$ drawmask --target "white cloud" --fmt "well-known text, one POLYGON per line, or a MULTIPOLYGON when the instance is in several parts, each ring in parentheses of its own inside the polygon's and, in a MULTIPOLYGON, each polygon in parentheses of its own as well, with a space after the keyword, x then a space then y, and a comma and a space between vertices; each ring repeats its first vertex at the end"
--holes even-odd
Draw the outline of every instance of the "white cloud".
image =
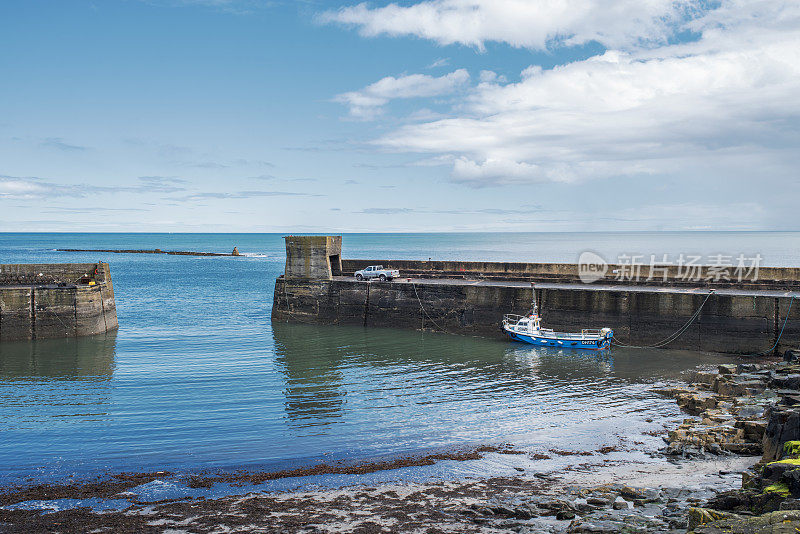
POLYGON ((83 197, 94 194, 139 193, 171 193, 183 191, 188 181, 174 177, 150 176, 140 176, 136 185, 127 185, 99 186, 82 183, 76 184, 63 184, 47 181, 37 177, 23 177, 0 175, 0 198, 19 199, 31 199, 69 197, 83 197))
POLYGON ((426 69, 432 69, 441 67, 448 66, 450 62, 449 58, 438 58, 426 67, 426 69))
POLYGON ((74 187, 61 185, 43 181, 35 177, 20 177, 0 175, 0 199, 4 198, 11 199, 31 199, 58 196, 79 197, 84 195, 81 191, 74 187))
POLYGON ((422 74, 415 74, 396 77, 388 76, 358 91, 344 93, 335 97, 335 101, 347 104, 350 109, 350 115, 354 118, 370 120, 382 113, 382 107, 394 99, 404 99, 439 96, 451 93, 469 81, 469 73, 464 69, 460 69, 439 77, 422 74))
POLYGON ((454 160, 453 165, 453 176, 455 180, 478 187, 488 184, 512 183, 522 181, 529 182, 570 181, 570 174, 561 172, 557 169, 540 167, 539 165, 516 161, 488 158, 480 162, 473 161, 463 156, 454 160))
POLYGON ((704 3, 690 0, 564 0, 541 1, 521 0, 428 0, 408 6, 394 4, 373 8, 364 3, 324 13, 319 19, 323 22, 333 22, 358 27, 364 36, 415 36, 435 41, 441 44, 461 44, 482 49, 487 41, 504 42, 516 47, 544 49, 555 40, 570 45, 596 41, 612 48, 643 43, 664 43, 672 33, 674 25, 693 13, 704 10, 704 3))
POLYGON ((552 181, 565 182, 620 176, 678 176, 720 181, 720 186, 736 178, 768 175, 795 181, 800 141, 800 17, 800 3, 733 0, 724 7, 694 20, 691 26, 703 36, 695 42, 625 52, 611 50, 602 55, 549 70, 534 65, 522 72, 520 82, 505 84, 486 74, 458 109, 459 114, 449 118, 406 125, 377 140, 376 144, 394 151, 427 154, 452 163, 452 179, 474 185, 552 181))
POLYGON ((479 76, 480 83, 507 82, 507 79, 503 76, 499 76, 496 72, 488 70, 481 70, 479 76))

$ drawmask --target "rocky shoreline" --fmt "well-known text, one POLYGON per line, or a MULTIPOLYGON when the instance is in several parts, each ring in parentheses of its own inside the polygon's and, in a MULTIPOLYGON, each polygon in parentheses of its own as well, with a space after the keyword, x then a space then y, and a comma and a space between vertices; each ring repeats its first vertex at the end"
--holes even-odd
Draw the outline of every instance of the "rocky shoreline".
POLYGON ((800 532, 800 350, 788 350, 782 362, 720 365, 716 372, 697 372, 688 386, 661 391, 675 399, 683 410, 698 417, 686 420, 676 429, 669 432, 665 453, 688 458, 713 454, 761 454, 760 460, 742 474, 742 488, 720 493, 699 507, 689 510, 689 531, 699 534, 800 532))
MULTIPOLYGON (((210 488, 221 484, 240 488, 237 494, 213 498, 187 497, 158 501, 138 499, 134 488, 163 482, 171 473, 122 476, 110 484, 30 488, 0 495, 0 531, 5 532, 345 532, 460 532, 583 533, 650 532, 711 534, 800 532, 800 361, 800 351, 788 351, 784 361, 720 365, 716 370, 694 372, 686 385, 656 391, 673 398, 690 417, 666 434, 658 463, 646 464, 608 459, 587 469, 577 460, 581 456, 603 457, 616 449, 611 445, 595 451, 550 450, 551 455, 572 454, 576 459, 572 467, 549 473, 530 473, 519 467, 520 476, 422 483, 396 483, 291 492, 271 493, 245 489, 274 478, 306 475, 305 471, 194 476, 183 482, 190 488, 210 488), (127 499, 131 506, 103 511, 80 506, 44 514, 19 503, 71 498, 127 499)), ((469 461, 491 454, 527 454, 532 461, 546 455, 500 446, 442 455, 355 466, 311 466, 306 474, 365 473, 444 460, 469 461)))

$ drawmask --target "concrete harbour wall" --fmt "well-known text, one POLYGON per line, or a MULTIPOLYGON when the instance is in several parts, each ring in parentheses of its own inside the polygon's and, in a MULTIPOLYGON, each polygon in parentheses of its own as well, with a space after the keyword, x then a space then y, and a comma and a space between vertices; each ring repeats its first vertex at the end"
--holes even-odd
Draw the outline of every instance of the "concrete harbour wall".
MULTIPOLYGON (((326 324, 340 324, 433 330, 501 339, 504 335, 499 326, 505 313, 524 314, 530 307, 532 294, 530 287, 470 285, 416 282, 359 282, 340 279, 325 281, 292 281, 281 278, 276 281, 272 320, 326 324)), ((686 324, 705 299, 708 292, 678 292, 607 289, 537 288, 537 296, 544 325, 559 331, 575 331, 591 327, 612 327, 619 342, 631 345, 652 345, 667 338, 686 324)), ((789 307, 789 298, 764 295, 730 295, 717 292, 710 297, 695 322, 666 348, 746 354, 765 352, 775 343, 789 307)), ((798 347, 800 342, 800 303, 795 301, 777 351, 798 347)))
POLYGON ((0 265, 0 341, 6 341, 74 337, 92 335, 114 330, 118 327, 113 287, 108 263, 92 264, 22 264, 0 265))
POLYGON ((505 336, 500 329, 502 315, 509 313, 523 314, 529 310, 532 300, 531 280, 536 282, 536 295, 545 326, 560 331, 577 331, 583 328, 611 327, 618 341, 631 345, 654 345, 666 339, 686 325, 702 304, 702 310, 686 331, 664 348, 747 354, 762 353, 774 345, 786 320, 785 329, 775 351, 800 346, 800 300, 795 300, 789 313, 790 300, 800 276, 799 269, 762 269, 758 280, 738 284, 726 281, 685 284, 670 279, 623 285, 606 279, 590 284, 579 283, 577 266, 558 264, 518 264, 508 263, 342 260, 343 275, 373 263, 400 269, 402 278, 391 282, 358 282, 346 276, 293 277, 290 270, 276 281, 272 320, 324 324, 346 324, 431 330, 501 339, 505 336), (709 286, 715 289, 709 298, 709 286))
MULTIPOLYGON (((712 266, 683 267, 678 265, 656 265, 650 280, 650 264, 638 266, 638 277, 633 272, 635 266, 628 265, 608 264, 606 272, 593 284, 612 285, 641 285, 683 287, 724 287, 766 289, 800 289, 800 268, 760 267, 755 271, 747 265, 737 272, 737 264, 729 267, 721 279, 712 266)), ((413 277, 548 282, 559 283, 582 283, 578 264, 498 262, 394 260, 376 260, 342 259, 342 274, 349 275, 369 265, 377 265, 400 270, 401 274, 413 277)))

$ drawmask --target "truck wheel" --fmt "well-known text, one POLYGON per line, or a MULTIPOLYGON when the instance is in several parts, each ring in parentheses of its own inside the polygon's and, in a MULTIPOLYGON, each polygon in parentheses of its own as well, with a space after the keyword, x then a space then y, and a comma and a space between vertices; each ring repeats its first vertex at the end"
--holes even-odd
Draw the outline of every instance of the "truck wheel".
POLYGON ((383 274, 382 273, 379 277, 380 281, 384 282, 385 280, 386 282, 386 276, 383 274))
POLYGON ((361 281, 363 280, 363 276, 360 274, 356 274, 356 280, 361 281))

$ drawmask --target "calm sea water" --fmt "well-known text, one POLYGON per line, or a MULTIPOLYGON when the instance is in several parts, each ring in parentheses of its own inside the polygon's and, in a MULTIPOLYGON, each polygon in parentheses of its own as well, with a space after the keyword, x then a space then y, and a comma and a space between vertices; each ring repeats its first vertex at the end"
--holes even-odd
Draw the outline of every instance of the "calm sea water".
MULTIPOLYGON (((528 449, 566 448, 591 449, 658 426, 665 417, 680 417, 673 402, 648 392, 648 383, 676 379, 685 368, 725 360, 721 357, 687 352, 618 350, 606 357, 442 334, 343 327, 271 324, 270 317, 274 280, 284 269, 283 241, 280 235, 116 234, 0 234, 0 263, 73 262, 110 261, 121 329, 115 334, 91 338, 0 344, 0 483, 108 471, 175 469, 189 471, 246 467, 266 469, 330 458, 363 458, 467 444, 508 441, 528 449), (159 248, 167 250, 230 251, 235 244, 248 257, 224 258, 55 252, 55 248, 159 248)), ((613 257, 621 253, 760 253, 768 265, 800 265, 800 233, 712 234, 539 234, 345 235, 343 257, 465 259, 524 261, 574 261, 583 249, 613 257)))

